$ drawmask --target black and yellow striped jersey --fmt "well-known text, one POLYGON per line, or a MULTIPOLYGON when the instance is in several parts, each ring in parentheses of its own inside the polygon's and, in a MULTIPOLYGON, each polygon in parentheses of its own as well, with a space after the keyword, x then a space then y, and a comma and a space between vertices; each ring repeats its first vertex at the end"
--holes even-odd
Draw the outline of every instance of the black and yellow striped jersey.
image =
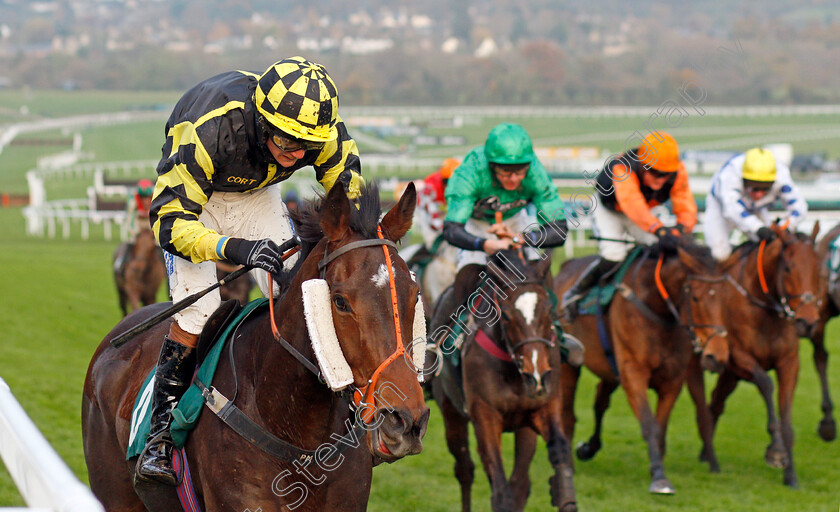
POLYGON ((231 192, 246 192, 275 184, 288 178, 300 168, 311 165, 315 170, 317 179, 327 191, 338 181, 344 185, 350 198, 358 196, 361 180, 358 150, 339 117, 337 123, 338 137, 319 150, 308 151, 291 167, 282 167, 277 164, 266 146, 267 134, 260 125, 253 97, 259 75, 241 71, 232 71, 207 79, 191 89, 179 100, 166 124, 166 141, 162 148, 162 158, 157 167, 157 177, 150 214, 150 221, 157 240, 163 249, 196 263, 221 259, 217 246, 223 235, 205 227, 197 218, 214 191, 231 192))

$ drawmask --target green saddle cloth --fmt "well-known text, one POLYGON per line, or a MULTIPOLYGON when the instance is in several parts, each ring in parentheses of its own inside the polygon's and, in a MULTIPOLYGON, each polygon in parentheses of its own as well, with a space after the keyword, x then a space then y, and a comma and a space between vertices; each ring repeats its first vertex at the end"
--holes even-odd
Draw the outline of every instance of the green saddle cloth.
POLYGON ((585 297, 579 301, 578 315, 595 315, 604 310, 608 307, 616 292, 618 286, 623 279, 631 264, 636 260, 643 250, 643 246, 636 246, 627 256, 619 268, 613 275, 607 283, 593 287, 588 292, 585 297))
MULTIPOLYGON (((245 305, 236 318, 226 326, 207 354, 198 371, 191 386, 186 391, 173 412, 173 421, 171 427, 171 435, 176 447, 182 447, 185 443, 188 435, 197 423, 204 404, 204 399, 200 390, 194 381, 201 381, 207 388, 211 385, 223 348, 234 329, 254 310, 268 305, 268 299, 260 298, 245 305)), ((151 406, 153 386, 154 366, 146 378, 132 410, 129 443, 126 455, 127 460, 140 455, 145 445, 151 426, 151 406)))

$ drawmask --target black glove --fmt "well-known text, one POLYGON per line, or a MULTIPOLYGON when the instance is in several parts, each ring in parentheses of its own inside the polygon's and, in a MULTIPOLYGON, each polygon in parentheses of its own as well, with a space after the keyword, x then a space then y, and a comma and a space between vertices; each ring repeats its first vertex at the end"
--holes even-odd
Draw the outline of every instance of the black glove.
POLYGON ((670 233, 667 233, 659 238, 659 247, 662 252, 672 253, 676 252, 679 245, 680 238, 670 233))
POLYGON ((675 228, 671 228, 663 226, 655 230, 654 234, 659 238, 659 247, 662 252, 672 253, 676 252, 679 244, 679 237, 675 233, 675 228))
POLYGON ((225 245, 225 257, 233 263, 249 266, 262 269, 274 274, 280 274, 283 269, 282 250, 274 241, 268 238, 254 241, 238 238, 230 238, 225 245))
POLYGON ((757 229, 756 235, 760 241, 765 241, 769 242, 776 238, 776 233, 770 228, 765 226, 757 229))

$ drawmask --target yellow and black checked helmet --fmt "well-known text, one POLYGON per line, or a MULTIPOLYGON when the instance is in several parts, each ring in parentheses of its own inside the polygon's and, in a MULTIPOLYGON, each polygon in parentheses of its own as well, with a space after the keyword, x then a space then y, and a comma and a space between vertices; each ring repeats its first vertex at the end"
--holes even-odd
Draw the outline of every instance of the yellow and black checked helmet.
POLYGON ((338 137, 335 126, 339 104, 337 88, 325 69, 322 65, 308 61, 302 57, 297 56, 277 62, 270 67, 259 77, 255 93, 255 101, 257 109, 267 122, 295 138, 319 142, 328 142, 338 137))

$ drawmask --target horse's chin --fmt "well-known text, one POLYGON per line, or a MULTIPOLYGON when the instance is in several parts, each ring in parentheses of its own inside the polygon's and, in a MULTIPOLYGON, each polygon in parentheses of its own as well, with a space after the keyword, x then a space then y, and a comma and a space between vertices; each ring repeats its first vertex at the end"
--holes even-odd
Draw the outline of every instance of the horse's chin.
POLYGON ((368 447, 373 457, 374 465, 378 465, 382 463, 392 463, 404 457, 409 453, 397 454, 393 452, 393 447, 389 447, 389 443, 385 440, 381 434, 380 429, 377 428, 369 432, 368 437, 368 447))

